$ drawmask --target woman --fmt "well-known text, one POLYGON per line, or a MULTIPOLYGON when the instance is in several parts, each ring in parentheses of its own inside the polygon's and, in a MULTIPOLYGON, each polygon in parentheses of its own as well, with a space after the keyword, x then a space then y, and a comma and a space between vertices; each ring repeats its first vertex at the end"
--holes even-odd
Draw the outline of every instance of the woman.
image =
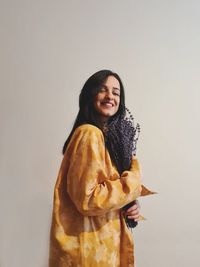
POLYGON ((55 186, 54 201, 50 242, 50 248, 49 267, 134 267, 134 260, 133 241, 129 226, 133 226, 140 218, 137 202, 132 202, 141 195, 145 195, 153 193, 141 185, 141 176, 138 162, 134 155, 136 147, 138 127, 134 127, 132 117, 127 118, 123 85, 119 76, 111 71, 103 70, 92 75, 86 82, 82 89, 79 99, 79 112, 71 132, 63 147, 63 159, 55 186), (128 211, 123 208, 129 203, 128 211))

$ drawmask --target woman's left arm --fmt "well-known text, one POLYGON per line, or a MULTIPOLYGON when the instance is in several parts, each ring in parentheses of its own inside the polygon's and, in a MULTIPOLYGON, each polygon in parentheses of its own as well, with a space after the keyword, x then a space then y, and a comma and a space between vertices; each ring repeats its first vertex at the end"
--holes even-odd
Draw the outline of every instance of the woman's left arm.
POLYGON ((116 177, 112 179, 106 170, 105 153, 104 140, 101 131, 93 126, 89 127, 84 126, 81 130, 78 129, 73 137, 68 149, 66 157, 70 157, 70 162, 66 180, 67 178, 67 191, 71 199, 81 214, 88 216, 94 216, 106 214, 110 210, 116 210, 136 199, 141 194, 141 187, 140 174, 137 169, 137 165, 135 161, 134 170, 128 171, 124 171, 121 176, 116 177))

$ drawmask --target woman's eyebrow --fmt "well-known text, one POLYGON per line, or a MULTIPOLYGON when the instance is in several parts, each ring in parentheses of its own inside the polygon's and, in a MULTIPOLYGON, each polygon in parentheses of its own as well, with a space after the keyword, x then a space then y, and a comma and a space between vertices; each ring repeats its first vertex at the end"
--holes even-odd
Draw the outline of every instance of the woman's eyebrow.
MULTIPOLYGON (((120 91, 120 88, 116 87, 112 87, 112 89, 120 91)), ((109 88, 104 84, 103 83, 103 87, 107 89, 109 88)))

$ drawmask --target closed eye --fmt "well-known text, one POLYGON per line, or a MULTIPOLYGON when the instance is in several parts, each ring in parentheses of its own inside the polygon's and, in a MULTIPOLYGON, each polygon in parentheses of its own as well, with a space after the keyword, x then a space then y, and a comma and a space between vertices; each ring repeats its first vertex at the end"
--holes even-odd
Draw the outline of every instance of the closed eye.
POLYGON ((117 92, 113 92, 113 95, 119 96, 121 95, 117 92))
POLYGON ((104 85, 100 90, 100 92, 106 92, 107 89, 104 85))

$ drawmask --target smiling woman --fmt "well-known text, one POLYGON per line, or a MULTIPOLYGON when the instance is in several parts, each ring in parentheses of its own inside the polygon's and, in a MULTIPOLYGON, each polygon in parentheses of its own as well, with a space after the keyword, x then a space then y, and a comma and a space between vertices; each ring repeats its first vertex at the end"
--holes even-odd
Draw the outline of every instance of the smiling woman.
POLYGON ((141 183, 141 175, 138 161, 135 156, 138 128, 133 126, 133 119, 127 119, 125 103, 124 88, 120 78, 117 74, 109 70, 102 70, 92 75, 83 86, 79 99, 79 111, 72 130, 63 147, 63 158, 55 187, 50 243, 49 267, 134 267, 134 256, 132 235, 128 228, 135 225, 127 222, 140 221, 139 209, 137 202, 133 202, 141 195, 152 194, 141 183), (129 205, 128 210, 123 208, 129 205))

